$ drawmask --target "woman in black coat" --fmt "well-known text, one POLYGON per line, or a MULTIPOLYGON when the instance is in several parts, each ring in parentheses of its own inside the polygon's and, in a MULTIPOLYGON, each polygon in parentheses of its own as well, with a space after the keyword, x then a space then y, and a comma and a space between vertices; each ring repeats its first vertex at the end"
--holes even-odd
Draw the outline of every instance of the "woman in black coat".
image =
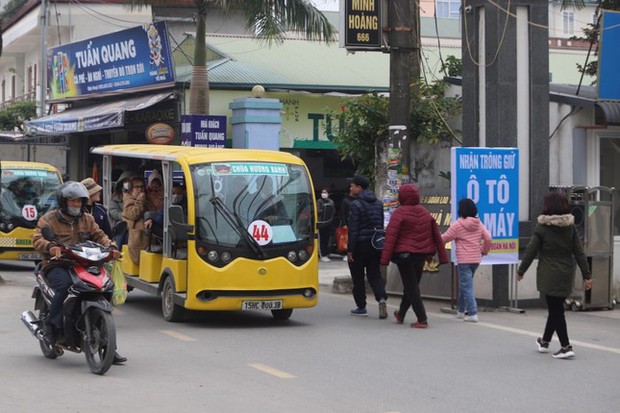
POLYGON ((569 340, 564 312, 564 301, 571 293, 574 274, 574 258, 580 267, 585 289, 590 289, 592 285, 591 274, 577 229, 574 224, 574 217, 570 212, 570 207, 566 194, 556 191, 551 191, 546 193, 544 197, 542 214, 538 218, 534 233, 527 247, 517 272, 519 282, 523 279, 525 273, 534 259, 538 256, 537 277, 537 288, 545 297, 548 307, 548 316, 543 336, 537 339, 538 352, 547 353, 553 334, 557 333, 562 348, 553 354, 553 358, 568 358, 576 356, 569 340))

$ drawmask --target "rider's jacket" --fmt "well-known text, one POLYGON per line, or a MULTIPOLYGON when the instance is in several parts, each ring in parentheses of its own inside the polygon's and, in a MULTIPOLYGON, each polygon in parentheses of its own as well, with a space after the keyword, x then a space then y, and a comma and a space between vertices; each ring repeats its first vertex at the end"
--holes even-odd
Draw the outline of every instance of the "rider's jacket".
POLYGON ((33 234, 33 247, 43 255, 42 268, 44 269, 50 265, 50 256, 49 249, 57 243, 61 244, 68 245, 91 240, 107 247, 115 245, 108 237, 103 230, 100 229, 92 215, 84 213, 77 217, 73 217, 62 212, 58 209, 54 209, 44 215, 38 220, 36 228, 33 234), (49 241, 44 238, 41 231, 44 227, 49 227, 55 236, 54 241, 49 241))

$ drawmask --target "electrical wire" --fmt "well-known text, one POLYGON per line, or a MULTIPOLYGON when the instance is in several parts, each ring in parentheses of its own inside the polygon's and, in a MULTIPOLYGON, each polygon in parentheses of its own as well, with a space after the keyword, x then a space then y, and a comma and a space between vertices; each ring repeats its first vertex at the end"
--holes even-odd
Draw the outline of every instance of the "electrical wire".
POLYGON ((57 31, 58 39, 58 45, 62 45, 60 32, 59 15, 57 7, 57 0, 55 0, 54 3, 56 18, 57 31))
MULTIPOLYGON (((464 17, 464 25, 465 31, 466 45, 470 59, 477 66, 481 66, 488 67, 494 64, 499 55, 502 46, 505 39, 508 23, 510 16, 509 14, 506 15, 506 19, 504 24, 504 28, 493 59, 488 64, 486 63, 483 65, 473 57, 469 40, 468 26, 467 21, 467 12, 463 13, 464 17)), ((508 8, 510 8, 511 0, 508 0, 508 8)), ((494 4, 492 0, 488 0, 490 3, 494 4)))
POLYGON ((440 39, 438 27, 437 12, 437 7, 434 7, 434 20, 436 36, 437 40, 439 57, 441 62, 441 70, 443 70, 445 76, 446 74, 447 76, 447 69, 442 56, 440 39))

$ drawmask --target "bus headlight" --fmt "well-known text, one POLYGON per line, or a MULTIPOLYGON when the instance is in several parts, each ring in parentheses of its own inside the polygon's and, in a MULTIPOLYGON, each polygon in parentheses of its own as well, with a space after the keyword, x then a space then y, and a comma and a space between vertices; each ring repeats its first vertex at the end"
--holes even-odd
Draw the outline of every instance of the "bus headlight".
POLYGON ((311 289, 305 289, 303 293, 303 296, 306 298, 310 298, 314 297, 315 293, 315 290, 311 289))
POLYGON ((287 257, 291 262, 295 262, 297 258, 297 255, 295 251, 289 251, 287 255, 287 257))
POLYGON ((10 230, 11 230, 15 227, 14 226, 12 223, 8 223, 7 225, 7 229, 10 230))
POLYGON ((4 222, 0 222, 0 230, 4 230, 5 229, 5 225, 4 222))
POLYGON ((218 260, 219 256, 218 252, 214 250, 212 250, 208 252, 207 257, 210 261, 214 261, 213 262, 218 260))
POLYGON ((230 253, 231 252, 226 251, 221 254, 221 258, 224 263, 229 263, 232 257, 230 253))
POLYGON ((298 252, 298 256, 300 260, 304 261, 308 258, 309 254, 305 250, 301 250, 298 252))

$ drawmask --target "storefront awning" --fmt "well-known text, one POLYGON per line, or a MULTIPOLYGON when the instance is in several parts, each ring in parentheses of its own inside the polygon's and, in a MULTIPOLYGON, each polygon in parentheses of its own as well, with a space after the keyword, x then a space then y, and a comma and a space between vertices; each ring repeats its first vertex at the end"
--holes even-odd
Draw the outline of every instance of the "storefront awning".
POLYGON ((69 134, 74 133, 116 128, 124 126, 125 112, 140 111, 163 101, 175 98, 173 91, 149 95, 115 100, 80 108, 71 109, 52 115, 35 119, 25 122, 26 135, 33 136, 43 136, 69 134))

